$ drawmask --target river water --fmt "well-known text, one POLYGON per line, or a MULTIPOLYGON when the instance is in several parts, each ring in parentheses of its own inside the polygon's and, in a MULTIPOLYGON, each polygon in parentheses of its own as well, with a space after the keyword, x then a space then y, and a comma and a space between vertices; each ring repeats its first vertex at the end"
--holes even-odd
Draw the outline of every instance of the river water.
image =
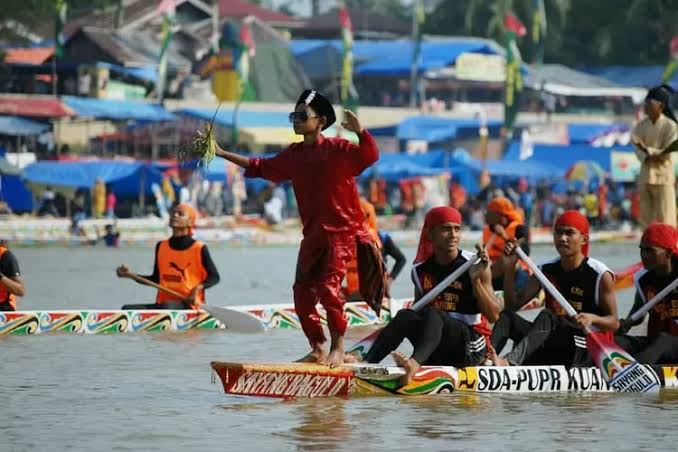
MULTIPOLYGON (((626 450, 674 448, 678 439, 678 392, 665 391, 659 395, 581 394, 510 395, 456 394, 426 397, 387 397, 275 401, 224 396, 219 385, 211 382, 210 360, 289 362, 306 352, 307 344, 300 330, 279 330, 256 335, 240 335, 220 331, 115 335, 44 335, 0 338, 0 451, 49 450, 256 450, 552 450, 626 450)), ((140 273, 151 273, 153 248, 106 249, 102 247, 73 248, 15 248, 27 286, 27 296, 19 302, 22 309, 117 308, 128 302, 151 302, 154 291, 114 275, 114 267, 124 262, 140 273)), ((209 303, 225 305, 291 302, 296 248, 227 248, 213 245, 209 247, 223 281, 207 293, 209 303)), ((639 260, 637 246, 593 245, 592 254, 616 270, 639 260)), ((412 290, 407 267, 392 289, 395 297, 411 296, 412 290)), ((633 293, 627 290, 619 294, 620 313, 627 314, 633 293)), ((532 251, 535 261, 553 255, 553 247, 537 247, 532 251)), ((365 332, 348 331, 349 342, 365 332)), ((411 259, 415 249, 407 248, 406 253, 411 259)))

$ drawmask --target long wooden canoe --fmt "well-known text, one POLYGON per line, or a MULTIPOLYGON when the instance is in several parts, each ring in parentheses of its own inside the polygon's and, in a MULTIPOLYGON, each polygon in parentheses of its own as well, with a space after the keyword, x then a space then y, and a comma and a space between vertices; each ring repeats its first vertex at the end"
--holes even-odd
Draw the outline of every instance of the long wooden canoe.
MULTIPOLYGON (((100 334, 171 331, 180 332, 190 330, 212 330, 223 329, 223 325, 205 311, 199 310, 56 310, 0 312, 0 335, 23 335, 53 333, 100 334)), ((301 328, 293 304, 271 304, 270 305, 232 306, 228 307, 251 314, 260 320, 265 328, 301 328)), ((381 324, 390 320, 391 314, 387 304, 378 317, 365 302, 346 303, 345 312, 350 326, 361 326, 381 324)), ((391 304, 395 310, 400 309, 406 300, 394 300, 391 304)), ((319 307, 321 322, 326 323, 324 311, 319 307)))
MULTIPOLYGON (((475 392, 532 393, 555 392, 611 392, 598 368, 566 368, 562 366, 532 366, 498 367, 487 366, 459 368, 443 366, 424 366, 416 375, 411 383, 403 387, 398 384, 398 377, 404 373, 403 368, 378 365, 366 365, 362 364, 331 369, 323 365, 298 363, 284 364, 270 364, 211 362, 213 372, 220 378, 225 394, 279 398, 390 395, 425 395, 449 393, 456 391, 475 392)), ((678 365, 646 366, 656 372, 663 388, 678 389, 678 365)))

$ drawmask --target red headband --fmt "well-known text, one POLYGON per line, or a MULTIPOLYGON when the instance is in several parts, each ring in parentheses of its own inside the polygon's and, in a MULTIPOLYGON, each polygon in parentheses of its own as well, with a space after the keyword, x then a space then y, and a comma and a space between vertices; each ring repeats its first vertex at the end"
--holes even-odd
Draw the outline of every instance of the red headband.
POLYGON ((647 243, 648 245, 662 248, 670 250, 674 256, 678 256, 678 229, 671 225, 660 223, 652 223, 644 232, 641 241, 647 243))
POLYGON ((425 261, 433 255, 433 248, 429 236, 429 231, 433 228, 440 225, 448 223, 462 224, 462 218, 460 212, 454 208, 446 206, 435 207, 429 210, 426 215, 424 225, 421 232, 415 263, 419 263, 425 261))
MULTIPOLYGON (((589 224, 587 218, 579 212, 574 210, 568 210, 561 215, 556 221, 554 227, 565 226, 571 227, 577 229, 581 233, 585 235, 589 235, 589 224)), ((587 257, 589 253, 589 246, 588 242, 582 247, 582 253, 587 257)))

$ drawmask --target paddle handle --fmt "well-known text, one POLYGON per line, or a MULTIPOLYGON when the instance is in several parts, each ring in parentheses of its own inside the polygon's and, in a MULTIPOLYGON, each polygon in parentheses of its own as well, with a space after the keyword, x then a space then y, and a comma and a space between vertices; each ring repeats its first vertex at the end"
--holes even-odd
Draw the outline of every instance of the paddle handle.
POLYGON ((668 294, 678 287, 678 278, 676 279, 668 285, 663 289, 648 302, 646 303, 639 309, 631 315, 630 319, 633 323, 641 318, 651 309, 658 303, 664 299, 668 294))
POLYGON ((130 278, 138 282, 155 288, 161 291, 163 291, 171 295, 178 297, 178 299, 183 300, 187 297, 169 288, 160 285, 137 274, 129 272, 130 278))
POLYGON ((531 260, 518 245, 515 249, 517 254, 528 266, 543 286, 565 310, 569 316, 574 317, 578 314, 577 313, 567 300, 562 295, 558 290, 548 279, 532 260, 531 260))
MULTIPOLYGON (((451 284, 455 281, 472 266, 477 263, 480 259, 477 254, 474 256, 449 275, 431 290, 427 293, 410 308, 415 311, 418 311, 422 309, 426 306, 436 297, 451 284)), ((486 248, 491 245, 495 238, 495 234, 492 234, 485 245, 486 248)))
POLYGON ((477 263, 480 259, 477 255, 475 255, 450 274, 435 287, 416 302, 411 308, 412 310, 417 311, 421 310, 426 306, 436 297, 451 284, 455 281, 472 266, 477 263))

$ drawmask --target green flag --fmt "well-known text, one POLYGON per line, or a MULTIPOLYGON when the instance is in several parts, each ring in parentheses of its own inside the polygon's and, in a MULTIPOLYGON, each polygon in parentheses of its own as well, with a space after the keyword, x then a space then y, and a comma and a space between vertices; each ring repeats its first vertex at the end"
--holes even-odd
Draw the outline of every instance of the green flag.
POLYGON ((343 56, 341 82, 341 94, 340 96, 343 107, 356 112, 358 105, 358 95, 353 82, 353 31, 351 19, 346 6, 342 4, 339 10, 339 17, 343 41, 343 56))
POLYGON ((55 5, 56 9, 55 30, 55 53, 54 51, 55 58, 60 58, 63 53, 63 49, 65 42, 63 31, 64 26, 66 21, 67 13, 67 0, 56 0, 55 5))
POLYGON ((506 38, 506 76, 504 106, 504 126, 506 130, 507 137, 511 137, 514 124, 519 111, 520 103, 520 95, 523 88, 523 84, 521 72, 522 58, 517 43, 517 37, 525 36, 526 32, 524 25, 512 13, 507 13, 504 22, 506 38))
POLYGON ((535 48, 534 61, 537 65, 543 64, 545 37, 546 37, 547 25, 545 9, 543 0, 533 0, 533 12, 532 35, 532 40, 535 48))
POLYGON ((678 35, 673 37, 670 43, 670 58, 662 76, 662 83, 669 83, 670 79, 675 75, 678 70, 678 35))
POLYGON ((421 56, 422 30, 425 19, 425 13, 423 0, 415 0, 413 7, 413 23, 412 34, 413 48, 410 81, 410 107, 413 108, 417 106, 417 100, 419 88, 419 70, 421 66, 421 56))
POLYGON ((156 87, 157 91, 157 95, 160 102, 163 100, 167 76, 168 54, 168 49, 172 38, 175 13, 175 5, 174 0, 162 0, 157 8, 156 12, 163 15, 162 30, 161 47, 157 72, 158 72, 158 79, 156 87))

